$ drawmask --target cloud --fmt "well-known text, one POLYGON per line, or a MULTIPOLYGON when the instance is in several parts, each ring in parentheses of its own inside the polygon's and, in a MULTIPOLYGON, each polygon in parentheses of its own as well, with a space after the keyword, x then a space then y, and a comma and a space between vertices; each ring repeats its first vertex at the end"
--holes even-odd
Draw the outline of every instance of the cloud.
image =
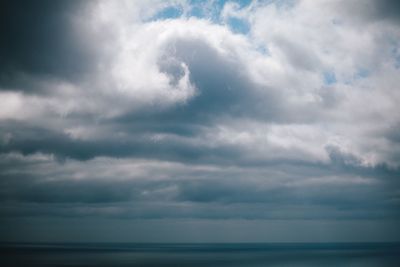
POLYGON ((0 47, 2 62, 0 69, 1 73, 0 80, 2 85, 2 89, 15 88, 29 92, 33 90, 30 80, 32 76, 41 76, 45 79, 49 78, 67 80, 74 80, 79 78, 81 74, 89 70, 92 66, 94 58, 92 54, 92 48, 84 43, 79 37, 77 32, 69 26, 74 15, 78 13, 80 9, 85 9, 85 3, 73 4, 67 1, 44 1, 40 4, 33 1, 4 1, 1 5, 1 32, 6 33, 1 36, 1 45, 0 47))
POLYGON ((357 219, 398 219, 400 150, 397 127, 400 120, 397 104, 399 100, 399 31, 395 3, 390 1, 304 1, 255 1, 245 4, 227 2, 217 6, 211 1, 202 5, 185 1, 96 1, 83 3, 47 2, 40 6, 29 1, 23 9, 20 2, 2 2, 1 28, 4 33, 0 47, 2 62, 0 68, 0 140, 1 213, 6 217, 23 216, 85 216, 133 219, 166 218, 225 219, 357 219), (232 18, 246 24, 246 30, 242 31, 232 18))
POLYGON ((398 203, 395 199, 396 195, 396 188, 388 188, 387 184, 395 184, 396 173, 385 170, 357 169, 340 165, 336 168, 323 165, 305 165, 301 163, 279 162, 261 167, 245 167, 222 166, 218 164, 200 164, 168 162, 164 160, 138 160, 103 157, 83 162, 70 160, 60 164, 44 154, 25 156, 11 154, 2 157, 2 181, 1 200, 3 204, 0 210, 4 217, 27 216, 50 216, 73 217, 78 216, 129 219, 163 218, 222 219, 242 218, 249 219, 356 219, 367 218, 372 219, 398 218, 398 203))

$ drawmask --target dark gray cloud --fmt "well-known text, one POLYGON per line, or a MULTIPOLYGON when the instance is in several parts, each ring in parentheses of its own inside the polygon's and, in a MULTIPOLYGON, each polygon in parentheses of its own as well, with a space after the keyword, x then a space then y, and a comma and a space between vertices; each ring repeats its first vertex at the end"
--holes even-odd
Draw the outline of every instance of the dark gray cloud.
MULTIPOLYGON (((111 137, 106 139, 90 140, 85 140, 75 139, 66 134, 46 129, 33 127, 33 128, 17 124, 12 125, 11 127, 9 123, 7 128, 3 128, 3 131, 12 135, 12 137, 7 143, 0 145, 0 151, 3 153, 18 152, 26 155, 30 155, 36 153, 42 153, 55 155, 60 161, 68 158, 82 160, 87 160, 102 156, 117 157, 115 158, 126 157, 151 158, 186 162, 197 161, 210 161, 214 160, 221 161, 226 157, 227 162, 239 156, 240 151, 234 147, 224 146, 211 146, 199 145, 181 140, 158 141, 146 136, 146 131, 142 129, 138 129, 138 134, 133 133, 127 139, 111 137)), ((168 129, 161 132, 169 132, 168 129)), ((179 128, 174 130, 179 132, 179 128)))
POLYGON ((73 27, 72 23, 75 16, 89 4, 89 2, 62 1, 27 1, 0 1, 0 30, 1 34, 0 41, 0 89, 16 88, 21 90, 32 91, 39 88, 31 83, 32 76, 38 76, 46 79, 65 80, 75 80, 90 69, 93 63, 93 48, 88 46, 80 37, 73 27))
POLYGON ((358 219, 399 219, 399 202, 396 197, 398 171, 384 173, 378 170, 366 169, 356 172, 349 167, 341 170, 337 167, 296 165, 281 162, 277 165, 240 168, 193 165, 187 163, 179 168, 176 163, 155 167, 161 163, 144 162, 126 168, 126 164, 137 164, 130 159, 121 160, 67 161, 60 165, 48 159, 22 163, 24 159, 20 160, 3 158, 2 163, 0 199, 2 203, 1 213, 6 217, 25 216, 62 216, 71 217, 80 216, 134 219, 157 218, 187 218, 228 219, 235 218, 258 219, 358 219), (363 171, 368 176, 361 176, 363 171))
POLYGON ((5 153, 17 152, 26 155, 33 155, 37 153, 41 153, 54 155, 56 159, 62 162, 69 159, 84 161, 90 160, 102 156, 114 158, 139 158, 154 159, 196 164, 217 164, 229 166, 233 165, 245 167, 267 168, 279 166, 288 171, 295 173, 302 168, 309 170, 314 169, 314 174, 351 174, 395 180, 400 171, 396 168, 392 168, 383 163, 372 167, 362 166, 361 159, 350 153, 341 151, 339 147, 329 145, 325 148, 329 157, 329 162, 311 162, 308 158, 296 160, 285 158, 249 158, 248 154, 253 151, 233 145, 226 144, 210 145, 202 143, 196 143, 196 138, 200 138, 202 133, 200 126, 194 134, 196 126, 185 125, 190 131, 173 127, 172 121, 168 122, 166 127, 165 121, 158 125, 155 121, 138 128, 128 126, 128 137, 112 137, 86 140, 74 138, 67 134, 43 128, 31 127, 12 122, 3 125, 1 133, 10 136, 8 141, 0 145, 0 152, 5 153), (178 138, 156 140, 148 136, 155 133, 160 134, 172 134, 178 138))
POLYGON ((161 111, 156 108, 145 113, 127 113, 115 119, 118 123, 123 123, 122 127, 131 126, 137 131, 139 127, 158 129, 163 131, 186 135, 199 131, 202 127, 208 127, 218 123, 221 117, 248 118, 258 119, 264 121, 283 121, 291 120, 283 106, 285 101, 278 92, 254 83, 242 67, 240 60, 224 57, 214 48, 203 40, 190 38, 179 38, 170 41, 170 45, 166 47, 159 59, 158 64, 161 71, 171 77, 171 82, 175 83, 183 76, 182 63, 186 64, 190 72, 189 80, 197 89, 195 96, 184 103, 161 111))
POLYGON ((400 14, 400 6, 397 0, 368 0, 366 1, 333 1, 332 3, 336 4, 342 14, 346 14, 352 19, 358 20, 365 25, 369 23, 381 22, 398 23, 400 14))
POLYGON ((378 1, 380 0, 374 0, 375 8, 372 14, 376 15, 378 18, 382 19, 386 19, 393 20, 397 22, 400 22, 400 5, 399 1, 393 0, 386 0, 378 1))
MULTIPOLYGON (((393 1, 375 1, 359 8, 354 18, 341 9, 354 10, 357 5, 340 2, 326 8, 333 16, 320 17, 318 4, 299 1, 279 9, 275 3, 259 3, 237 14, 250 23, 247 35, 235 34, 225 25, 205 20, 180 18, 173 20, 142 21, 142 13, 157 13, 159 2, 141 1, 125 5, 119 2, 25 1, 1 1, 0 6, 0 180, 0 233, 5 233, 11 222, 17 221, 24 230, 23 222, 60 219, 61 229, 70 220, 109 220, 120 223, 124 221, 142 221, 141 226, 152 220, 193 220, 194 225, 202 220, 225 221, 244 220, 246 226, 258 220, 284 220, 289 223, 299 220, 334 222, 360 220, 384 223, 400 220, 399 164, 397 100, 398 68, 393 65, 397 44, 393 40, 400 36, 393 26, 398 20, 398 4, 393 1), (354 33, 359 31, 360 21, 366 24, 360 38, 354 38, 354 33), (326 73, 336 78, 326 82, 326 73), (259 47, 269 47, 268 53, 259 47), (361 74, 361 67, 368 70, 361 74)), ((15 232, 6 240, 21 239, 21 235, 15 232)), ((33 236, 35 225, 26 235, 33 236)))

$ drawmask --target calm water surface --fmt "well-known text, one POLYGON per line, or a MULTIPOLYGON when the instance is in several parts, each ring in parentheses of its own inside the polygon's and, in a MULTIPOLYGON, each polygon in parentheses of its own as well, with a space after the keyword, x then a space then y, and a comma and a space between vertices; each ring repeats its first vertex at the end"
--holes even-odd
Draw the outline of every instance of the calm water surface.
POLYGON ((274 244, 149 244, 107 243, 53 244, 43 243, 39 244, 25 243, 4 243, 0 245, 1 266, 118 266, 141 266, 145 267, 170 266, 186 266, 190 267, 207 266, 232 266, 245 267, 268 266, 277 267, 302 266, 336 266, 367 267, 400 267, 400 244, 396 243, 334 243, 314 244, 296 243, 274 244))

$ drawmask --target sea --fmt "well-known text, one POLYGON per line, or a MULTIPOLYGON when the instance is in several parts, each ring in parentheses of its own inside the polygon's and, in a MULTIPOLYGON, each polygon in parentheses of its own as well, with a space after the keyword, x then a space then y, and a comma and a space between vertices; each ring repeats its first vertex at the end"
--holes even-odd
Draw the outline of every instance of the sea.
POLYGON ((17 266, 32 266, 36 267, 45 266, 104 266, 157 267, 161 266, 188 267, 198 267, 203 266, 212 267, 225 266, 248 267, 264 266, 279 267, 341 266, 348 267, 400 267, 400 243, 234 243, 191 244, 143 243, 0 243, 0 266, 8 267, 17 266))

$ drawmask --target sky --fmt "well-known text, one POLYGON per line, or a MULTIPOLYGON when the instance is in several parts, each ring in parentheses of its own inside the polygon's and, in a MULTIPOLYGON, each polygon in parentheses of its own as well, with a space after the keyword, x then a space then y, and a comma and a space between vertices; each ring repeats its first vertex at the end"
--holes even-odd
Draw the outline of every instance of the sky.
POLYGON ((379 242, 400 241, 400 3, 394 0, 293 0, 225 1, 217 0, 49 1, 6 1, 0 3, 0 242, 379 242))

